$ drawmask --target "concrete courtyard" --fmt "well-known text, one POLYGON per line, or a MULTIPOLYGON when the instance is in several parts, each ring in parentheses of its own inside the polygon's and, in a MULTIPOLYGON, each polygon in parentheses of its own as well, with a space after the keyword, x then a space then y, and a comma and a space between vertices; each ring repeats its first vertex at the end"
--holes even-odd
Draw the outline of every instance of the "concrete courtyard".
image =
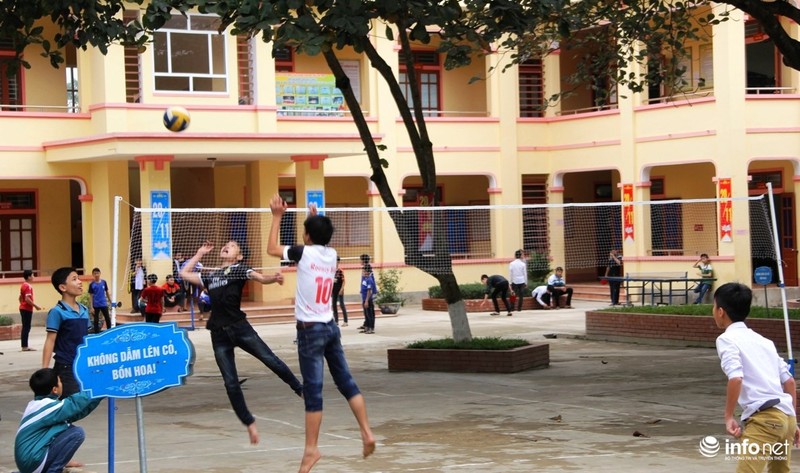
MULTIPOLYGON (((404 307, 398 317, 378 319, 374 336, 357 333, 358 319, 341 331, 351 369, 367 400, 371 424, 379 444, 374 456, 362 460, 359 432, 347 405, 327 376, 325 390, 325 414, 320 441, 322 458, 313 471, 333 473, 362 472, 734 472, 735 461, 725 456, 726 437, 722 417, 726 383, 714 350, 585 340, 583 311, 598 305, 578 302, 575 310, 527 311, 512 317, 470 314, 473 336, 513 336, 550 344, 551 367, 509 375, 430 373, 388 373, 385 349, 402 346, 407 342, 450 335, 447 313, 426 312, 416 307, 404 307), (698 452, 701 439, 714 435, 723 447, 718 455, 708 459, 698 452), (557 338, 545 339, 544 334, 557 334, 557 338)), ((147 472, 296 472, 303 449, 303 403, 280 380, 249 355, 238 351, 237 362, 249 408, 256 415, 262 443, 250 447, 246 431, 232 412, 212 353, 207 330, 190 332, 197 354, 194 372, 185 385, 143 398, 147 472)), ((0 473, 14 472, 13 439, 22 412, 31 395, 26 380, 41 364, 41 352, 20 352, 18 340, 0 342, 0 473)), ((133 400, 116 400, 116 473, 140 472, 135 409, 133 400)), ((91 416, 81 421, 88 438, 75 458, 86 463, 86 471, 104 472, 108 469, 108 403, 104 402, 91 416)), ((259 333, 299 376, 292 324, 255 326, 259 333)), ((40 350, 44 339, 43 327, 34 327, 30 345, 40 350)), ((800 464, 797 454, 792 465, 800 464)))

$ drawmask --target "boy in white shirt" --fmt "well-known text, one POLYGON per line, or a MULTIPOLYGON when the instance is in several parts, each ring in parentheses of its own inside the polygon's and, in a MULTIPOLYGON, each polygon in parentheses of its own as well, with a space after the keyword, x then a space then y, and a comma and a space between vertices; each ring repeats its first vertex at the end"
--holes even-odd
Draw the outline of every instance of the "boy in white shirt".
POLYGON ((778 354, 773 342, 748 328, 744 322, 749 313, 752 296, 751 289, 740 283, 726 283, 715 291, 712 315, 717 326, 725 331, 716 339, 716 346, 723 370, 728 378, 724 416, 727 433, 739 439, 743 445, 748 444, 747 453, 739 458, 737 471, 760 472, 769 464, 769 472, 790 472, 791 445, 800 446, 800 433, 796 420, 796 384, 787 364, 778 354), (737 401, 742 409, 741 425, 734 416, 734 411, 737 401), (752 445, 758 445, 758 454, 752 454, 752 445))
POLYGON ((550 309, 551 295, 549 291, 547 285, 542 285, 535 288, 532 292, 531 296, 541 305, 543 309, 548 310, 550 309))
POLYGON ((517 310, 519 313, 522 309, 524 293, 527 286, 527 265, 524 257, 524 253, 522 249, 515 251, 515 258, 509 265, 509 277, 512 293, 516 296, 517 304, 517 310))

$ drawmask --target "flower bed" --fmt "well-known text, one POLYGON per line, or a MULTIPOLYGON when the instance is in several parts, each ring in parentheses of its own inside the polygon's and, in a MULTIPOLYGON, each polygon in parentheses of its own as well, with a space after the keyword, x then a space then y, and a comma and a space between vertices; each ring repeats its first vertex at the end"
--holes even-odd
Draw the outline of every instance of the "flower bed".
POLYGON ((4 326, 0 326, 0 341, 9 340, 15 340, 21 338, 21 334, 22 324, 14 324, 12 325, 4 326))
MULTIPOLYGON (((708 316, 674 315, 638 313, 618 313, 607 311, 586 311, 586 335, 595 338, 618 339, 656 339, 688 342, 693 345, 713 345, 716 339, 722 332, 716 325, 712 317, 708 316)), ((785 328, 783 319, 747 318, 746 323, 750 328, 773 341, 779 350, 786 350, 785 328)), ((800 321, 790 320, 790 334, 793 341, 800 340, 800 321)))
POLYGON ((457 372, 503 373, 512 373, 535 368, 543 368, 549 366, 549 344, 536 344, 505 350, 436 349, 401 348, 388 350, 388 367, 390 371, 424 371, 457 372))

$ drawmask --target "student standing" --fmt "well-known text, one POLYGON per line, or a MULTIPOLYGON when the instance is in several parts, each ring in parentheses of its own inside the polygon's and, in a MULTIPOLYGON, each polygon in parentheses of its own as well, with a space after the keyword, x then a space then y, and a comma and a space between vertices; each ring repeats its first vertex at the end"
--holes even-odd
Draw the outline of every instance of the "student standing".
POLYGON ((156 274, 151 274, 147 276, 147 286, 141 293, 140 297, 145 303, 144 316, 145 314, 145 321, 149 323, 159 323, 163 313, 164 303, 164 291, 157 283, 158 279, 156 274))
POLYGON ((305 448, 298 473, 308 473, 319 460, 321 456, 318 446, 319 435, 323 414, 323 400, 322 395, 324 362, 328 363, 329 370, 339 391, 346 398, 359 426, 362 440, 362 454, 365 458, 375 451, 375 440, 369 426, 365 401, 349 370, 342 346, 340 329, 333 320, 330 297, 335 272, 337 255, 335 250, 327 246, 334 231, 332 223, 328 217, 317 215, 315 206, 310 207, 310 215, 304 222, 303 246, 283 246, 279 244, 280 224, 288 206, 279 195, 275 195, 270 203, 272 218, 268 247, 268 254, 297 263, 297 282, 295 312, 297 323, 298 356, 304 381, 303 394, 305 405, 305 448))
POLYGON ((31 284, 33 277, 33 271, 29 270, 23 270, 23 277, 24 281, 20 287, 19 302, 19 310, 22 324, 21 337, 21 351, 36 351, 30 347, 28 341, 32 323, 32 317, 34 308, 37 310, 42 310, 42 307, 35 304, 33 297, 33 288, 31 284))
POLYGON ((523 250, 520 249, 515 252, 515 258, 509 265, 509 272, 511 288, 513 294, 516 295, 517 301, 517 311, 520 312, 523 306, 523 302, 524 292, 527 287, 527 264, 524 258, 523 250))
POLYGON ((787 364, 778 354, 774 343, 746 326, 745 321, 749 313, 752 299, 752 290, 740 283, 727 283, 718 288, 714 294, 713 317, 717 326, 725 331, 715 341, 722 368, 728 379, 724 416, 726 431, 748 446, 748 452, 739 459, 736 472, 763 472, 767 466, 769 472, 790 472, 791 446, 800 446, 800 430, 797 426, 796 415, 796 384, 787 364), (742 409, 741 423, 733 416, 737 402, 742 409), (752 453, 750 445, 758 446, 758 452, 752 453))
POLYGON ((363 333, 368 334, 374 334, 375 322, 375 311, 374 300, 377 293, 377 288, 371 266, 370 264, 365 264, 362 270, 361 287, 361 293, 362 305, 364 313, 364 323, 360 330, 363 328, 363 333))
POLYGON ((343 321, 342 326, 344 327, 348 326, 348 316, 346 306, 344 300, 345 276, 343 272, 339 267, 340 258, 337 255, 337 263, 332 292, 332 307, 334 319, 338 325, 338 316, 337 303, 341 306, 343 317, 343 321))
MULTIPOLYGON (((622 256, 618 249, 612 249, 610 253, 605 274, 606 277, 612 277, 616 278, 622 276, 622 256)), ((611 306, 619 305, 619 298, 622 281, 618 280, 608 280, 610 291, 611 306)))
POLYGON ((111 328, 111 321, 109 311, 109 302, 111 298, 107 282, 101 278, 101 272, 99 268, 93 268, 92 275, 94 279, 89 285, 88 291, 90 295, 89 301, 90 303, 90 310, 93 314, 93 327, 94 333, 100 333, 99 316, 102 312, 105 322, 106 329, 111 328))
POLYGON ((706 294, 711 287, 713 280, 713 268, 710 262, 709 256, 705 253, 700 255, 700 259, 692 267, 698 269, 698 275, 702 278, 709 278, 701 280, 699 284, 694 288, 694 292, 699 294, 693 304, 701 304, 706 294))
POLYGON ((80 388, 73 371, 73 362, 77 354, 77 347, 83 343, 91 325, 88 308, 76 301, 83 292, 82 283, 75 269, 70 267, 62 267, 53 272, 51 279, 53 286, 61 295, 61 300, 48 313, 46 324, 47 333, 43 349, 42 364, 43 369, 49 367, 52 359, 54 359, 54 372, 60 378, 62 385, 62 398, 79 392, 80 388))
POLYGON ((241 310, 241 299, 244 286, 249 279, 264 284, 283 283, 283 276, 279 273, 268 276, 259 273, 243 263, 245 257, 238 242, 231 240, 224 245, 220 251, 223 267, 210 274, 204 274, 193 271, 201 259, 213 249, 212 242, 205 242, 182 268, 181 273, 183 280, 200 288, 205 288, 210 296, 211 312, 206 327, 211 333, 211 340, 216 362, 221 373, 228 397, 235 413, 239 419, 247 428, 251 444, 258 444, 259 436, 254 417, 248 409, 238 376, 233 350, 238 347, 255 357, 284 381, 298 396, 302 396, 303 386, 290 369, 267 345, 246 319, 246 313, 241 310))

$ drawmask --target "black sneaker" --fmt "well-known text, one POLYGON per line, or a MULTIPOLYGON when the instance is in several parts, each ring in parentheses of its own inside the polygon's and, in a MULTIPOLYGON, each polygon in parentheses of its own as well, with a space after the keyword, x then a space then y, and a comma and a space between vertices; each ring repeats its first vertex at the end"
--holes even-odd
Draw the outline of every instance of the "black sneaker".
POLYGON ((488 315, 492 316, 498 316, 501 314, 498 312, 493 312, 488 315))

